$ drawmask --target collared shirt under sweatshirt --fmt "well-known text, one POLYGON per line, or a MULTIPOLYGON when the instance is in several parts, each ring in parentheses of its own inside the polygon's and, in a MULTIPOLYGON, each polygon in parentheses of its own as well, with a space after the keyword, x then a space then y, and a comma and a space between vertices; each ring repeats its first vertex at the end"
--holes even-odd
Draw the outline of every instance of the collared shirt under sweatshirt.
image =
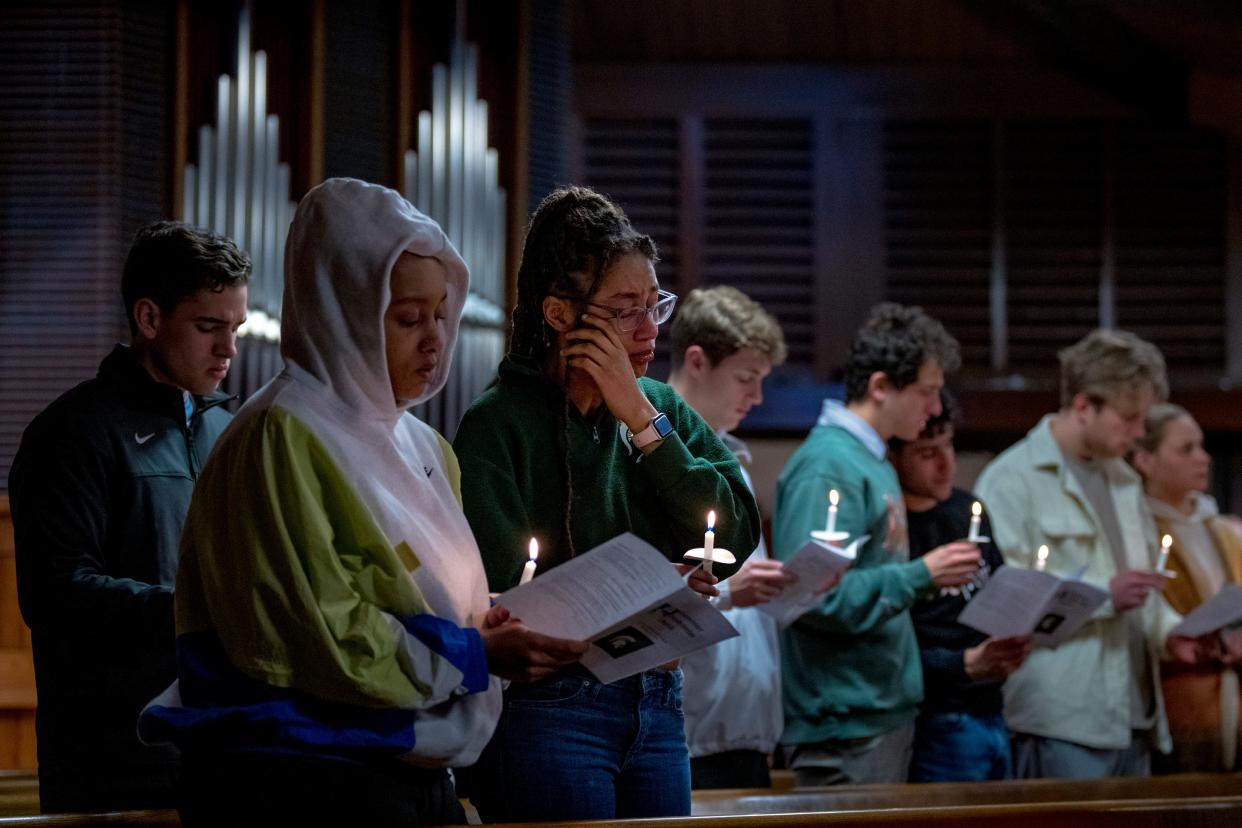
POLYGON ((910 561, 904 504, 895 471, 885 458, 883 441, 860 417, 834 403, 784 468, 777 485, 773 530, 775 559, 786 560, 807 542, 810 531, 824 529, 829 490, 836 489, 841 497, 836 527, 853 537, 869 536, 838 585, 822 597, 819 603, 782 632, 782 681, 786 725, 783 742, 799 744, 870 737, 898 729, 915 719, 924 688, 919 652, 909 610, 916 600, 932 588, 931 575, 922 560, 910 561))

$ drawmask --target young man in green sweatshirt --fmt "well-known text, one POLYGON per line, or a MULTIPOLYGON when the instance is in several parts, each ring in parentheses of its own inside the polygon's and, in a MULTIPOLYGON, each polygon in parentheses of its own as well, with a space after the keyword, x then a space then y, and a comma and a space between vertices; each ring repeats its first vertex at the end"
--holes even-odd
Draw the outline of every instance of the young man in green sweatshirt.
POLYGON ((836 528, 855 538, 867 537, 839 585, 781 634, 785 754, 800 786, 906 781, 915 719, 923 688, 919 651, 909 612, 916 599, 934 588, 964 584, 978 569, 979 551, 973 544, 949 544, 910 562, 902 493, 895 471, 885 458, 888 439, 916 440, 928 418, 939 414, 944 374, 959 367, 958 345, 941 324, 918 309, 887 303, 877 306, 852 343, 845 371, 846 402, 826 401, 819 422, 787 464, 777 483, 773 529, 775 558, 786 561, 806 543, 812 530, 823 529, 830 490, 840 494, 836 528))

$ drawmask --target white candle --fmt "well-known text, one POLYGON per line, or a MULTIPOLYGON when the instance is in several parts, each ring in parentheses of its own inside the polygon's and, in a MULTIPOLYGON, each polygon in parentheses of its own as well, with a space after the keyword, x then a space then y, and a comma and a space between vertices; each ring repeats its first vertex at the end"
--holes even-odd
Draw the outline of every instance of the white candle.
POLYGON ((1045 545, 1041 545, 1037 551, 1036 570, 1041 572, 1045 570, 1046 565, 1049 554, 1049 548, 1045 545))
POLYGON ((538 549, 538 543, 535 538, 531 538, 529 545, 529 558, 523 568, 519 582, 519 585, 529 582, 533 577, 535 573, 537 565, 538 549))
POLYGON ((971 508, 972 512, 972 516, 969 527, 969 531, 967 540, 971 542, 977 542, 980 538, 982 507, 980 502, 975 501, 971 508))
POLYGON ((1165 574, 1169 555, 1173 540, 1170 534, 1166 534, 1162 536, 1161 545, 1161 551, 1158 559, 1157 572, 1161 574, 1165 574))
POLYGON ((706 531, 705 530, 703 553, 703 570, 711 576, 712 572, 714 541, 714 531, 715 515, 714 511, 709 511, 707 518, 706 531))
POLYGON ((828 495, 829 505, 827 516, 826 534, 831 535, 834 533, 838 507, 839 497, 838 491, 834 489, 829 491, 828 495))

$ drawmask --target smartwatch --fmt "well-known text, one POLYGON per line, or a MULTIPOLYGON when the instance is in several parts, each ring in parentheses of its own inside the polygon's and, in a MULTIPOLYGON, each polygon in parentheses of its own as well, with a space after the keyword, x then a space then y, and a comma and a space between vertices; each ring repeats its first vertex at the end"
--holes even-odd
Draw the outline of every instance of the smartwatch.
POLYGON ((648 426, 636 433, 626 431, 632 445, 637 449, 641 449, 650 444, 663 439, 673 432, 672 424, 664 413, 657 413, 648 426))

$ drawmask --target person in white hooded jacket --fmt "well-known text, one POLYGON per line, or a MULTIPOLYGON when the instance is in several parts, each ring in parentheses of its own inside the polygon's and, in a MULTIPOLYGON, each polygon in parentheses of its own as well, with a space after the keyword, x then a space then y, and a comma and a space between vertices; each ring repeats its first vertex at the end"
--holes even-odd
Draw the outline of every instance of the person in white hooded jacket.
POLYGON ((351 179, 332 179, 311 190, 300 204, 288 235, 282 329, 283 372, 245 404, 216 446, 198 484, 184 531, 176 590, 178 681, 144 710, 139 727, 145 740, 175 740, 184 755, 182 822, 188 825, 297 823, 391 825, 465 822, 446 767, 473 763, 491 735, 500 712, 500 679, 537 679, 578 658, 587 645, 537 635, 490 604, 479 551, 460 506, 458 462, 444 438, 406 411, 439 391, 445 383, 467 290, 468 270, 439 227, 391 190, 351 179))

